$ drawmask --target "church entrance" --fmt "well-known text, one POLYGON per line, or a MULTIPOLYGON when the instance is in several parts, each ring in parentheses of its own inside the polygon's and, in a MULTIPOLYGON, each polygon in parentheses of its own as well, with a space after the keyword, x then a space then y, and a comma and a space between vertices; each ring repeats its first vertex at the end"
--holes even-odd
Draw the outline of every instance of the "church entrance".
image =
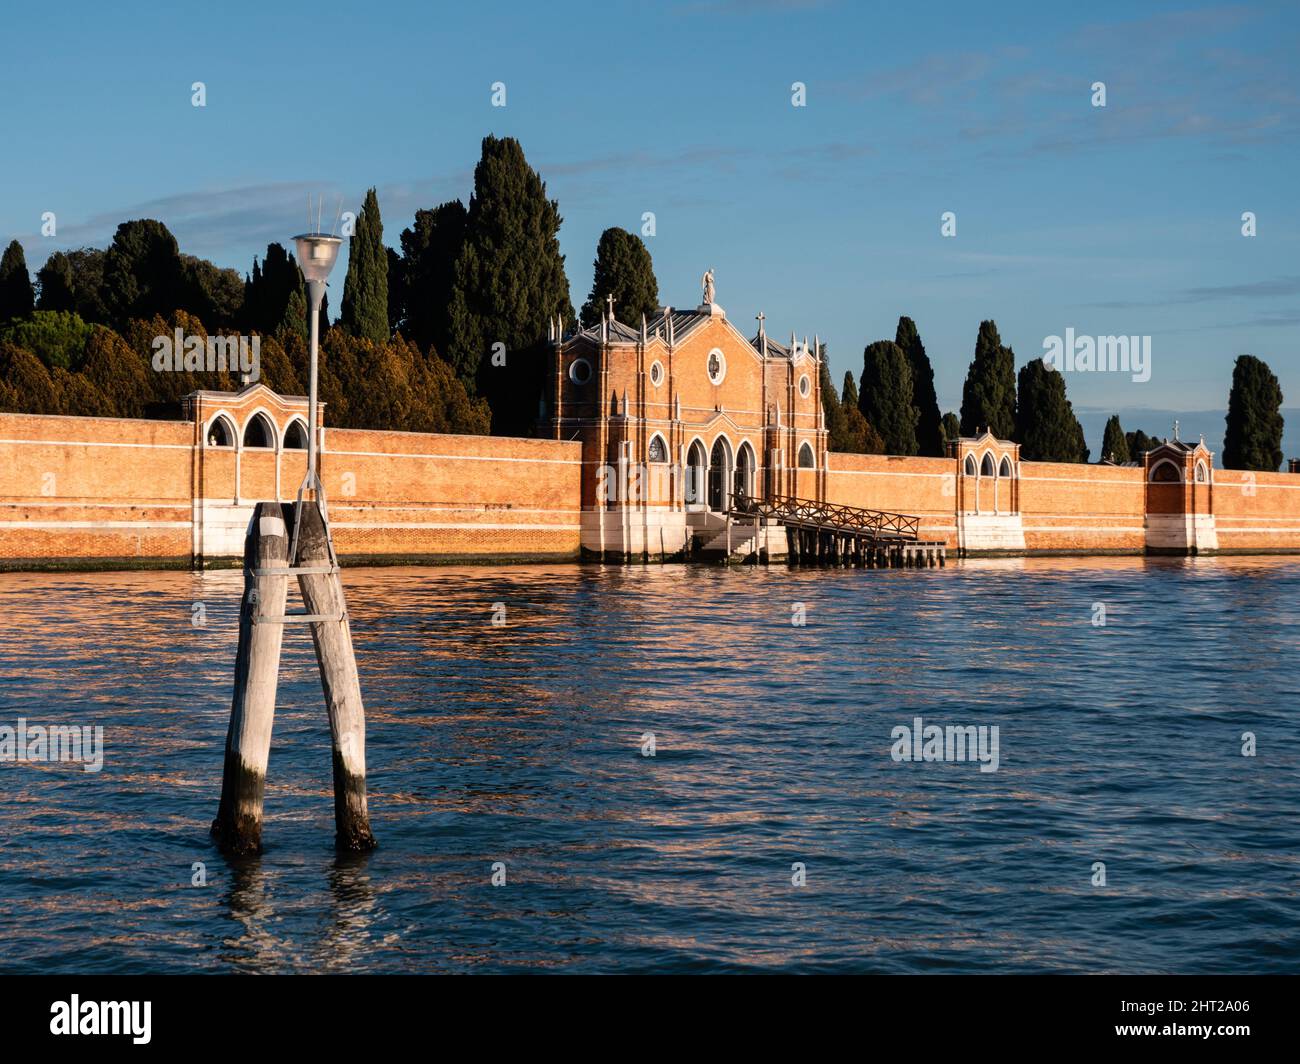
POLYGON ((748 442, 743 442, 737 454, 733 494, 739 498, 754 496, 754 475, 755 465, 753 453, 748 442))
POLYGON ((723 512, 729 508, 729 496, 732 486, 730 482, 731 464, 730 449, 724 437, 719 437, 715 442, 711 451, 708 473, 708 501, 709 509, 716 512, 723 512))

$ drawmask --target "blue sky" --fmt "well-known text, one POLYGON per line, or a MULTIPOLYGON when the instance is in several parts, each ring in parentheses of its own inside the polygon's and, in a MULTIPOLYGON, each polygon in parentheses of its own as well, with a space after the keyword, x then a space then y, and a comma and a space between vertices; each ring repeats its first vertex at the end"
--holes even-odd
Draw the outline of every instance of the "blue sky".
MULTIPOLYGON (((870 340, 892 336, 900 313, 915 318, 935 366, 941 406, 955 410, 980 319, 992 316, 1022 365, 1055 333, 1152 335, 1153 375, 1144 385, 1117 374, 1071 374, 1066 381, 1096 454, 1104 412, 1131 412, 1125 427, 1168 432, 1167 413, 1181 415, 1185 434, 1218 440, 1234 356, 1255 353, 1278 373, 1290 407, 1300 407, 1300 215, 1296 205, 1300 88, 1300 14, 1295 5, 1085 4, 878 4, 725 0, 648 4, 407 3, 378 4, 26 5, 8 10, 0 106, 6 137, 0 239, 20 238, 33 271, 57 247, 106 244, 119 220, 155 216, 171 226, 185 251, 246 271, 266 244, 302 230, 308 190, 355 211, 367 186, 376 185, 390 245, 418 209, 468 194, 482 136, 515 135, 561 205, 561 238, 575 306, 586 296, 598 233, 611 224, 639 231, 643 211, 657 215, 651 249, 664 303, 694 305, 703 269, 716 269, 718 300, 748 333, 761 309, 773 334, 821 334, 838 381, 870 340), (41 212, 57 212, 58 237, 40 236, 41 212), (207 83, 207 107, 191 107, 191 82, 207 83), (1241 236, 1241 212, 1256 212, 1258 236, 1241 236), (957 236, 940 236, 942 212, 957 213, 957 236), (807 107, 791 107, 792 82, 807 84, 807 107), (506 83, 507 107, 491 107, 490 85, 506 83), (1092 82, 1106 82, 1107 107, 1091 106, 1092 82)), ((1300 409, 1288 424, 1288 454, 1300 453, 1300 409)), ((331 302, 337 310, 343 270, 338 268, 331 302)))

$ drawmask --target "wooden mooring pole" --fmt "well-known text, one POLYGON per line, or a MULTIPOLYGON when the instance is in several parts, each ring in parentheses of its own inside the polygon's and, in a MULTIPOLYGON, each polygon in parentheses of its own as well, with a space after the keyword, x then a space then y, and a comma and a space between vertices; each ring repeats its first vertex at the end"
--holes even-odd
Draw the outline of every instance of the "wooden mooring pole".
POLYGON ((349 851, 368 851, 376 846, 367 817, 364 710, 339 571, 319 504, 309 500, 300 504, 258 503, 245 543, 245 586, 235 673, 235 690, 226 746, 221 800, 212 832, 223 852, 237 856, 260 853, 265 782, 271 738, 283 632, 286 623, 310 623, 331 730, 337 847, 349 851), (306 612, 286 613, 287 581, 296 574, 306 612), (294 513, 301 513, 301 526, 294 537, 294 513), (296 538, 296 556, 291 566, 288 552, 296 538))
POLYGON ((281 504, 260 503, 255 509, 245 543, 244 580, 233 699, 225 751, 222 789, 218 813, 211 830, 223 851, 236 855, 261 853, 263 798, 275 707, 283 626, 256 622, 261 613, 284 614, 288 576, 273 573, 287 567, 288 533, 281 504))
POLYGON ((314 503, 303 502, 301 513, 302 526, 298 533, 298 580, 307 614, 314 616, 311 628, 331 730, 336 829, 336 843, 340 849, 359 852, 375 848, 375 842, 369 826, 366 785, 364 709, 339 570, 334 562, 320 508, 314 503))

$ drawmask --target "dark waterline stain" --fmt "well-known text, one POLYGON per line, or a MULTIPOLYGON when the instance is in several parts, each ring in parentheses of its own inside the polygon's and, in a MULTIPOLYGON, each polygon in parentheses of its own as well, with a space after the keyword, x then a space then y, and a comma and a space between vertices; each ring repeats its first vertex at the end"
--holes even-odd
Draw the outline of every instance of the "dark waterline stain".
POLYGON ((354 570, 344 574, 367 708, 370 811, 380 850, 361 858, 335 855, 328 727, 307 633, 287 636, 266 794, 265 855, 228 863, 206 835, 218 800, 237 631, 240 573, 0 574, 0 723, 103 725, 105 766, 0 764, 0 971, 98 973, 232 971, 871 971, 1292 972, 1300 970, 1300 746, 1297 733, 1300 561, 1274 558, 971 560, 940 572, 567 566, 354 570), (891 728, 925 723, 999 726, 1000 768, 986 774, 974 763, 902 763, 891 760, 891 728), (1257 735, 1258 757, 1241 756, 1245 731, 1257 735), (655 733, 657 757, 641 757, 643 733, 655 733), (207 886, 191 886, 193 862, 206 864, 207 886), (507 886, 491 886, 493 862, 506 864, 507 886), (207 627, 192 627, 193 603, 204 602, 207 627), (791 885, 794 863, 806 865, 806 886, 791 885), (495 602, 506 604, 506 626, 491 624, 495 602), (1106 864, 1106 886, 1091 885, 1097 861, 1106 864), (794 604, 803 603, 807 626, 791 625, 794 604))

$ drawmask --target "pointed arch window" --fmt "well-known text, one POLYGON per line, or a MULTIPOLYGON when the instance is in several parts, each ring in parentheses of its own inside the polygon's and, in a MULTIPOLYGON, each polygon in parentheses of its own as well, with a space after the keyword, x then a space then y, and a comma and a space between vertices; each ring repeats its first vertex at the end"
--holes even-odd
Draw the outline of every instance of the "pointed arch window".
POLYGON ((273 449, 275 445, 275 437, 273 428, 269 420, 264 414, 257 413, 249 420, 244 429, 243 444, 244 448, 252 448, 273 449))
POLYGON ((804 469, 812 469, 816 468, 815 455, 809 443, 805 442, 800 446, 798 453, 798 467, 804 469))
POLYGON ((668 460, 666 444, 661 436, 657 434, 652 436, 648 444, 648 461, 651 463, 666 463, 668 460))
POLYGON ((308 444, 307 429, 300 420, 295 419, 290 423, 285 432, 283 445, 284 449, 307 450, 308 444))
POLYGON ((208 447, 216 447, 229 448, 235 446, 235 435, 232 423, 223 415, 213 419, 208 429, 206 442, 208 447))

